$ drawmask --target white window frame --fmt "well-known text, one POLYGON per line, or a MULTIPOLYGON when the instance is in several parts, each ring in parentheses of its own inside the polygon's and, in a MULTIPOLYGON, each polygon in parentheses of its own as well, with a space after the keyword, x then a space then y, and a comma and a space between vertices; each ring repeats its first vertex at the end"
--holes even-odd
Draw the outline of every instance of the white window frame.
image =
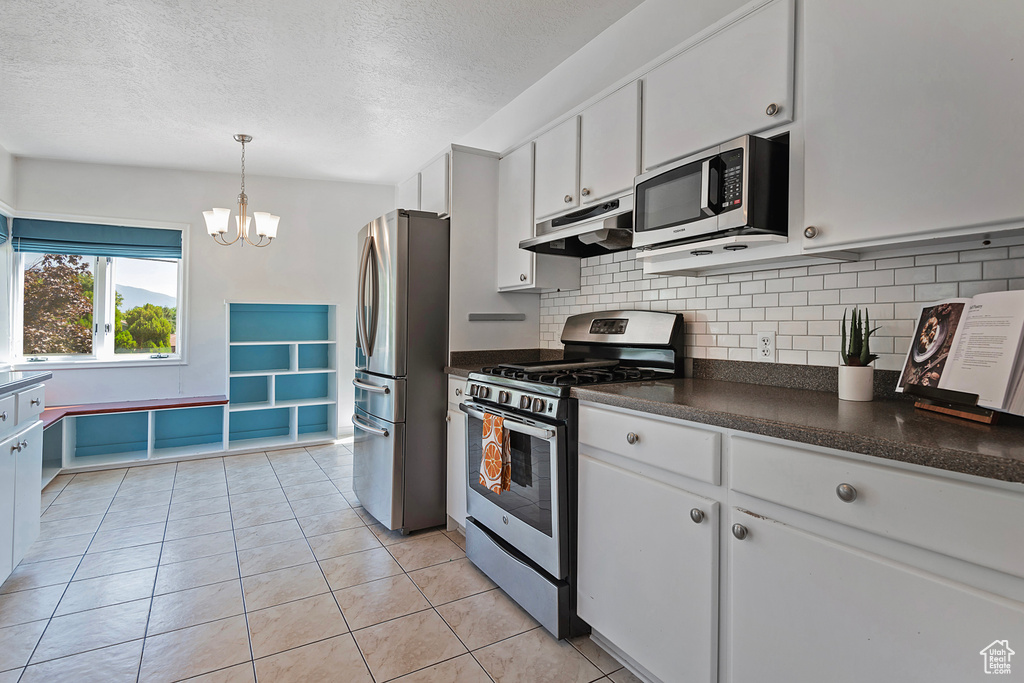
MULTIPOLYGON (((94 273, 93 319, 94 325, 92 354, 31 356, 45 360, 31 360, 23 354, 23 313, 24 275, 26 263, 26 252, 13 252, 10 286, 12 296, 11 341, 11 365, 14 370, 49 369, 96 367, 124 367, 170 365, 187 365, 187 268, 185 256, 188 248, 188 227, 149 223, 142 225, 133 222, 132 227, 177 229, 182 231, 182 258, 178 260, 176 311, 176 351, 170 354, 115 354, 115 311, 114 265, 111 257, 97 257, 94 273), (111 329, 104 329, 108 323, 111 329)), ((85 220, 70 217, 34 216, 25 217, 125 225, 124 220, 85 220)), ((13 249, 9 243, 6 248, 13 249)))

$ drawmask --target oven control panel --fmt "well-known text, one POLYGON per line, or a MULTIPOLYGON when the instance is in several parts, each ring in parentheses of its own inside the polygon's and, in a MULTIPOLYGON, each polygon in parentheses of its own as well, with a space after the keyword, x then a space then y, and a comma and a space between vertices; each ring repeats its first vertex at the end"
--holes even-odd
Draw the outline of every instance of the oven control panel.
POLYGON ((564 419, 566 410, 564 406, 565 399, 555 398, 548 396, 541 396, 534 393, 513 388, 502 388, 478 382, 470 382, 467 389, 467 394, 481 404, 492 403, 515 412, 533 414, 558 419, 564 419))

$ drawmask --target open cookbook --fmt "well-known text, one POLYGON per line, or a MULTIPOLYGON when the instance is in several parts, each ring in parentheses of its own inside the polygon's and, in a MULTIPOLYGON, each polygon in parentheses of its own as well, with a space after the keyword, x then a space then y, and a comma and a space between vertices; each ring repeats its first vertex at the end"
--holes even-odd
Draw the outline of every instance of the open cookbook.
POLYGON ((978 395, 978 407, 1024 415, 1024 354, 1021 349, 1024 332, 1024 290, 981 294, 971 298, 957 298, 923 306, 897 389, 901 393, 908 384, 978 395))

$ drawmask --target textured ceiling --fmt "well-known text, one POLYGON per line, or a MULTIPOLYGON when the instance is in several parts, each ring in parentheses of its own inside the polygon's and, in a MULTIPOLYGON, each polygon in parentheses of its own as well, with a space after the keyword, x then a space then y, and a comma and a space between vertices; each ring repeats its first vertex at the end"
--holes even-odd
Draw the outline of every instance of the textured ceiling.
POLYGON ((2 0, 0 20, 0 144, 14 155, 103 163, 237 172, 239 147, 231 135, 241 131, 255 136, 247 150, 247 171, 261 175, 396 182, 452 141, 464 135, 638 4, 641 0, 121 0, 2 0))

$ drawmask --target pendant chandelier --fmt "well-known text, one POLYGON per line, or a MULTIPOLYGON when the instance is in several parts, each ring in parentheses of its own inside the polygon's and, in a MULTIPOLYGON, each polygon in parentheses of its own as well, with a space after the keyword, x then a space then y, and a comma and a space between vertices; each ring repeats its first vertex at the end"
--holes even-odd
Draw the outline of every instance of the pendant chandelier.
POLYGON ((229 246, 240 240, 252 246, 259 247, 268 246, 277 235, 278 225, 280 217, 266 212, 254 212, 251 216, 248 212, 247 196, 245 192, 245 144, 252 141, 252 135, 236 134, 233 138, 242 145, 241 160, 241 190, 238 196, 238 214, 235 218, 236 230, 232 239, 228 240, 225 236, 227 232, 231 210, 226 208, 216 208, 203 212, 208 233, 220 245, 229 246), (255 230, 258 240, 251 239, 249 235, 250 223, 254 217, 256 225, 255 230))

